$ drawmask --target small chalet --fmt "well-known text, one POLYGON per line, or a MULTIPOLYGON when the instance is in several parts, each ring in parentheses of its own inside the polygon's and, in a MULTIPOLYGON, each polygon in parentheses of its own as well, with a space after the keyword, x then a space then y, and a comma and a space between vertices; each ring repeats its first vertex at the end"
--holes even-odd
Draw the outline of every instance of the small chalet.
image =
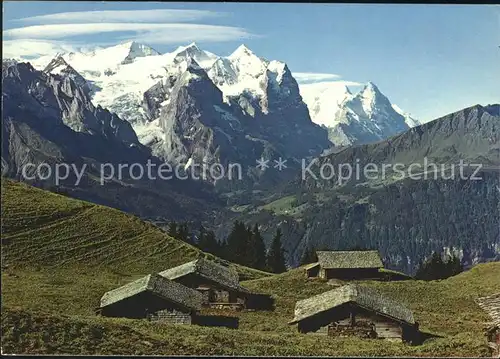
POLYGON ((317 251, 318 262, 306 266, 306 274, 307 278, 318 277, 325 279, 331 279, 335 278, 340 279, 378 279, 380 276, 379 270, 383 268, 384 266, 378 252, 374 250, 368 251, 317 251))
POLYGON ((491 319, 491 322, 487 324, 486 333, 487 338, 489 343, 488 344, 491 350, 492 357, 500 358, 500 293, 498 293, 493 295, 485 297, 479 298, 476 301, 483 310, 487 312, 491 319))
POLYGON ((101 315, 113 317, 122 317, 138 319, 142 318, 163 321, 170 323, 191 324, 197 310, 201 309, 202 295, 198 292, 192 289, 158 275, 148 275, 116 289, 106 292, 101 299, 99 311, 101 315))
POLYGON ((319 334, 336 337, 343 336, 357 336, 363 338, 377 338, 408 342, 417 344, 424 340, 419 331, 418 325, 413 316, 413 312, 402 305, 383 296, 373 289, 350 284, 332 290, 297 302, 295 308, 295 318, 288 324, 298 324, 298 331, 302 333, 315 332, 319 334))
POLYGON ((237 271, 203 258, 198 259, 161 272, 158 274, 164 277, 188 287, 195 289, 202 294, 202 305, 206 307, 221 309, 228 308, 236 310, 240 310, 244 308, 253 309, 272 309, 273 301, 271 297, 266 295, 253 293, 239 284, 239 279, 237 271))

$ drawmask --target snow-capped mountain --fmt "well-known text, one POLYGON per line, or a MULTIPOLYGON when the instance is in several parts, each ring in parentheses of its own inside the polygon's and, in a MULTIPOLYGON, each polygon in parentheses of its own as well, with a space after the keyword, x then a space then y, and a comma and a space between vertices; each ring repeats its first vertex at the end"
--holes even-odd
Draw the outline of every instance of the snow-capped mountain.
POLYGON ((341 103, 351 94, 351 92, 348 87, 341 82, 328 81, 326 82, 322 82, 300 85, 300 92, 305 103, 307 104, 311 118, 315 123, 329 127, 334 127, 335 114, 339 111, 341 103))
POLYGON ((92 88, 91 94, 93 102, 115 113, 132 124, 141 143, 151 148, 154 155, 176 162, 190 161, 205 162, 227 162, 233 160, 255 164, 255 159, 273 154, 296 159, 317 154, 331 146, 326 130, 311 121, 307 108, 301 97, 298 85, 285 63, 261 58, 242 44, 230 56, 222 57, 200 49, 195 43, 179 47, 173 52, 160 54, 147 46, 135 43, 126 43, 86 53, 71 53, 59 54, 47 67, 47 58, 34 61, 35 66, 51 73, 63 73, 75 79, 79 76, 92 88))
MULTIPOLYGON (((418 124, 416 120, 392 104, 373 83, 369 83, 361 90, 354 94, 342 83, 330 82, 301 85, 300 89, 292 74, 284 62, 260 58, 245 45, 241 45, 227 57, 219 56, 201 49, 194 43, 179 47, 173 52, 162 54, 145 45, 133 41, 106 48, 99 48, 90 52, 58 54, 54 59, 41 58, 34 61, 34 66, 51 73, 69 76, 90 94, 93 103, 109 110, 131 123, 141 143, 152 148, 154 154, 170 160, 187 160, 197 144, 177 146, 178 153, 172 149, 172 143, 190 139, 191 134, 179 133, 179 126, 173 128, 175 121, 164 121, 162 113, 167 111, 168 106, 188 106, 171 97, 176 87, 191 87, 190 82, 180 83, 186 72, 191 73, 188 77, 193 80, 193 69, 199 67, 197 78, 208 81, 221 93, 221 102, 217 99, 219 95, 210 96, 199 93, 187 102, 199 104, 202 96, 206 102, 210 99, 217 108, 225 110, 208 114, 226 119, 235 119, 231 131, 244 128, 247 136, 267 143, 266 148, 281 148, 278 152, 296 157, 313 154, 330 147, 332 143, 342 146, 378 141, 403 131, 418 124), (301 136, 303 145, 297 146, 296 135, 301 136), (172 139, 172 133, 176 133, 180 139, 172 139), (251 118, 258 119, 258 123, 251 123, 251 118), (327 127, 322 129, 313 123, 327 127), (324 139, 324 132, 330 141, 324 139)), ((221 159, 215 155, 221 143, 211 144, 212 154, 201 156, 215 161, 221 159)), ((178 89, 174 92, 183 99, 188 100, 178 89)), ((214 125, 200 121, 204 125, 215 131, 214 125)), ((235 138, 234 134, 224 131, 226 138, 235 138)), ((215 93, 211 86, 204 85, 205 90, 215 93)), ((225 127, 217 125, 218 131, 225 127)))
POLYGON ((325 126, 329 132, 329 139, 337 145, 347 146, 379 141, 418 125, 418 121, 391 103, 387 97, 381 93, 377 86, 371 82, 367 83, 359 92, 353 94, 342 82, 322 82, 310 84, 301 85, 301 93, 309 109, 313 122, 325 126))
POLYGON ((88 81, 82 76, 71 66, 66 62, 62 56, 57 56, 49 62, 43 71, 54 75, 60 75, 71 78, 77 85, 81 87, 86 94, 90 94, 95 89, 91 82, 88 81))

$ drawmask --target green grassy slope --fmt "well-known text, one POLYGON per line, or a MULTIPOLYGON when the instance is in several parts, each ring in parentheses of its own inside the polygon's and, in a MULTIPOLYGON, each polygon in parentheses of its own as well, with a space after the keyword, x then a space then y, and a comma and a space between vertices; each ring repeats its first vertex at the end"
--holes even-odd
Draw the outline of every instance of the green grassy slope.
POLYGON ((235 314, 240 318, 240 328, 236 330, 190 326, 180 326, 152 323, 146 321, 97 317, 90 311, 92 302, 100 293, 98 286, 112 283, 114 276, 106 271, 93 278, 89 275, 73 272, 70 278, 63 272, 51 275, 47 272, 33 272, 8 269, 3 275, 3 285, 2 345, 5 352, 29 353, 106 354, 180 354, 205 355, 213 354, 280 355, 387 356, 401 355, 418 356, 487 356, 488 352, 482 328, 488 317, 472 302, 475 297, 490 294, 499 289, 500 263, 478 265, 472 270, 450 279, 432 282, 411 281, 401 282, 363 282, 364 285, 374 286, 386 294, 403 302, 413 310, 423 329, 444 336, 427 341, 424 345, 412 347, 401 343, 392 343, 380 340, 363 340, 355 338, 329 338, 313 335, 303 335, 296 332, 296 327, 286 324, 292 318, 295 301, 330 289, 333 285, 321 280, 307 280, 300 269, 272 277, 253 280, 242 283, 248 288, 274 294, 277 300, 275 312, 243 312, 235 314))
POLYGON ((104 292, 152 271, 157 271, 196 257, 199 250, 167 236, 155 227, 118 211, 63 197, 10 181, 3 181, 2 186, 2 252, 8 265, 2 272, 2 348, 4 353, 127 354, 178 354, 207 355, 211 354, 372 356, 399 355, 422 356, 487 356, 488 352, 482 326, 487 317, 473 302, 474 298, 496 292, 500 286, 500 263, 483 264, 453 278, 441 281, 363 282, 406 304, 413 309, 422 328, 444 336, 416 347, 378 340, 364 340, 353 338, 328 338, 298 334, 295 327, 287 324, 292 317, 295 301, 331 289, 331 284, 321 280, 307 280, 301 268, 279 275, 265 277, 264 273, 238 266, 241 275, 254 279, 243 282, 246 288, 275 295, 277 308, 274 312, 244 312, 233 314, 240 317, 240 328, 236 330, 190 326, 180 326, 152 323, 146 321, 98 317, 93 310, 104 292))
MULTIPOLYGON (((108 207, 96 205, 45 191, 14 181, 3 179, 1 196, 2 204, 2 236, 3 254, 5 262, 18 268, 35 268, 57 270, 78 269, 88 272, 97 270, 108 271, 125 276, 146 274, 160 271, 196 258, 201 252, 195 247, 170 237, 153 225, 142 221, 138 218, 108 207)), ((255 278, 267 275, 266 273, 237 265, 237 269, 243 278, 255 278)), ((216 259, 211 254, 201 254, 216 259)))
MULTIPOLYGON (((390 282, 368 281, 359 281, 361 285, 370 286, 409 307, 413 312, 422 329, 440 335, 447 336, 454 335, 464 332, 473 332, 482 335, 483 323, 488 321, 488 317, 474 302, 475 298, 495 293, 500 290, 500 262, 494 262, 477 265, 470 270, 445 280, 428 281, 413 280, 390 282)), ((304 268, 298 268, 271 278, 258 279, 244 282, 245 286, 253 290, 268 293, 273 293, 278 299, 280 310, 290 318, 293 317, 293 310, 296 301, 331 289, 335 286, 345 284, 341 281, 329 282, 319 279, 304 279, 304 268)))

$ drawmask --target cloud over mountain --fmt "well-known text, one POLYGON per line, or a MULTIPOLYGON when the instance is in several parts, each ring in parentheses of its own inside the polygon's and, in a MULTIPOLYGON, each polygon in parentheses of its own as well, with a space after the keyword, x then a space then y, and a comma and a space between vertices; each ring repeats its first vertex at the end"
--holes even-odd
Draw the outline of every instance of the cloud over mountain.
POLYGON ((146 10, 116 10, 66 12, 22 18, 16 21, 32 23, 65 23, 69 22, 73 23, 84 22, 169 22, 171 21, 176 22, 193 21, 205 18, 223 16, 225 13, 211 11, 201 10, 171 9, 150 9, 146 10))
POLYGON ((150 10, 96 11, 66 12, 15 19, 14 23, 21 22, 27 25, 10 28, 3 30, 4 42, 3 49, 5 57, 26 57, 52 54, 78 47, 78 37, 106 34, 108 41, 117 41, 130 40, 155 44, 175 44, 195 41, 204 42, 219 42, 241 40, 256 36, 245 29, 240 27, 202 23, 197 20, 209 18, 223 17, 226 13, 200 10, 158 9, 150 10), (190 21, 197 21, 197 23, 185 23, 190 21))

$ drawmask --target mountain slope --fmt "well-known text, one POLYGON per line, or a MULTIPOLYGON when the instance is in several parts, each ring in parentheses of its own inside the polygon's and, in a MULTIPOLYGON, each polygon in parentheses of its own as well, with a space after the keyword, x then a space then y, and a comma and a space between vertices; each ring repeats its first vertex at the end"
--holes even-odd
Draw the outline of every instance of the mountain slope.
MULTIPOLYGON (((491 167, 500 164, 500 105, 483 106, 477 105, 453 113, 419 126, 380 142, 347 148, 336 153, 319 158, 313 167, 313 171, 327 162, 335 167, 342 163, 350 164, 353 168, 356 162, 362 167, 368 163, 381 164, 393 164, 400 163, 408 166, 413 163, 422 163, 425 157, 429 163, 453 165, 458 165, 461 159, 467 164, 480 164, 491 167)), ((319 181, 314 180, 313 186, 320 186, 326 182, 332 184, 339 179, 335 173, 330 179, 323 181, 320 177, 319 181)), ((362 173, 357 181, 361 182, 365 180, 364 174, 362 173)), ((386 176, 386 180, 390 180, 390 176, 386 176)))
MULTIPOLYGON (((306 248, 348 249, 356 246, 369 247, 380 250, 388 267, 413 274, 420 262, 434 251, 454 253, 460 256, 465 265, 500 259, 500 237, 498 225, 500 214, 498 185, 500 113, 498 105, 482 107, 478 105, 457 112, 415 128, 379 143, 350 147, 318 159, 304 173, 304 180, 299 173, 296 181, 261 196, 260 203, 244 202, 238 203, 244 210, 235 210, 229 220, 236 218, 251 223, 255 222, 264 223, 261 230, 269 241, 277 226, 281 228, 287 240, 285 246, 290 266, 297 265, 306 248), (460 174, 460 159, 467 165, 482 164, 483 168, 475 175, 482 180, 469 179, 478 166, 464 167, 464 179, 460 174), (368 164, 377 171, 365 175, 363 168, 368 164), (394 170, 397 163, 403 170, 403 176, 394 170), (352 169, 350 177, 346 165, 352 169), (410 164, 413 176, 409 177, 410 164), (424 168, 424 157, 428 167, 424 168)), ((221 232, 228 229, 221 224, 221 232)), ((221 219, 222 224, 229 219, 221 219)))
MULTIPOLYGON (((190 245, 169 236, 157 227, 136 217, 111 208, 93 204, 46 191, 18 182, 2 178, 2 264, 14 268, 34 269, 34 267, 55 268, 62 270, 97 266, 102 269, 130 275, 147 274, 169 268, 196 258, 200 255, 227 263, 190 245)), ((236 268, 243 277, 259 277, 266 274, 257 270, 238 266, 236 268)))
POLYGON ((468 272, 442 281, 362 282, 362 285, 373 286, 386 295, 401 301, 412 309, 423 330, 439 334, 444 337, 428 341, 419 347, 383 341, 352 338, 334 338, 326 342, 320 336, 299 334, 295 327, 286 324, 292 318, 295 301, 329 290, 333 286, 323 281, 305 279, 302 267, 280 275, 243 282, 244 286, 255 291, 272 294, 276 299, 276 310, 272 312, 240 312, 231 314, 239 317, 240 326, 238 330, 152 323, 139 320, 100 317, 93 315, 92 306, 104 291, 121 283, 133 280, 135 276, 124 278, 101 269, 97 271, 86 270, 74 271, 70 281, 67 272, 59 268, 49 272, 8 269, 2 273, 3 292, 2 345, 4 352, 14 353, 123 354, 249 355, 308 355, 423 356, 486 356, 488 352, 482 323, 488 320, 487 316, 474 302, 474 298, 494 293, 497 288, 500 268, 497 263, 479 265, 468 272), (38 333, 45 333, 42 338, 38 333))

